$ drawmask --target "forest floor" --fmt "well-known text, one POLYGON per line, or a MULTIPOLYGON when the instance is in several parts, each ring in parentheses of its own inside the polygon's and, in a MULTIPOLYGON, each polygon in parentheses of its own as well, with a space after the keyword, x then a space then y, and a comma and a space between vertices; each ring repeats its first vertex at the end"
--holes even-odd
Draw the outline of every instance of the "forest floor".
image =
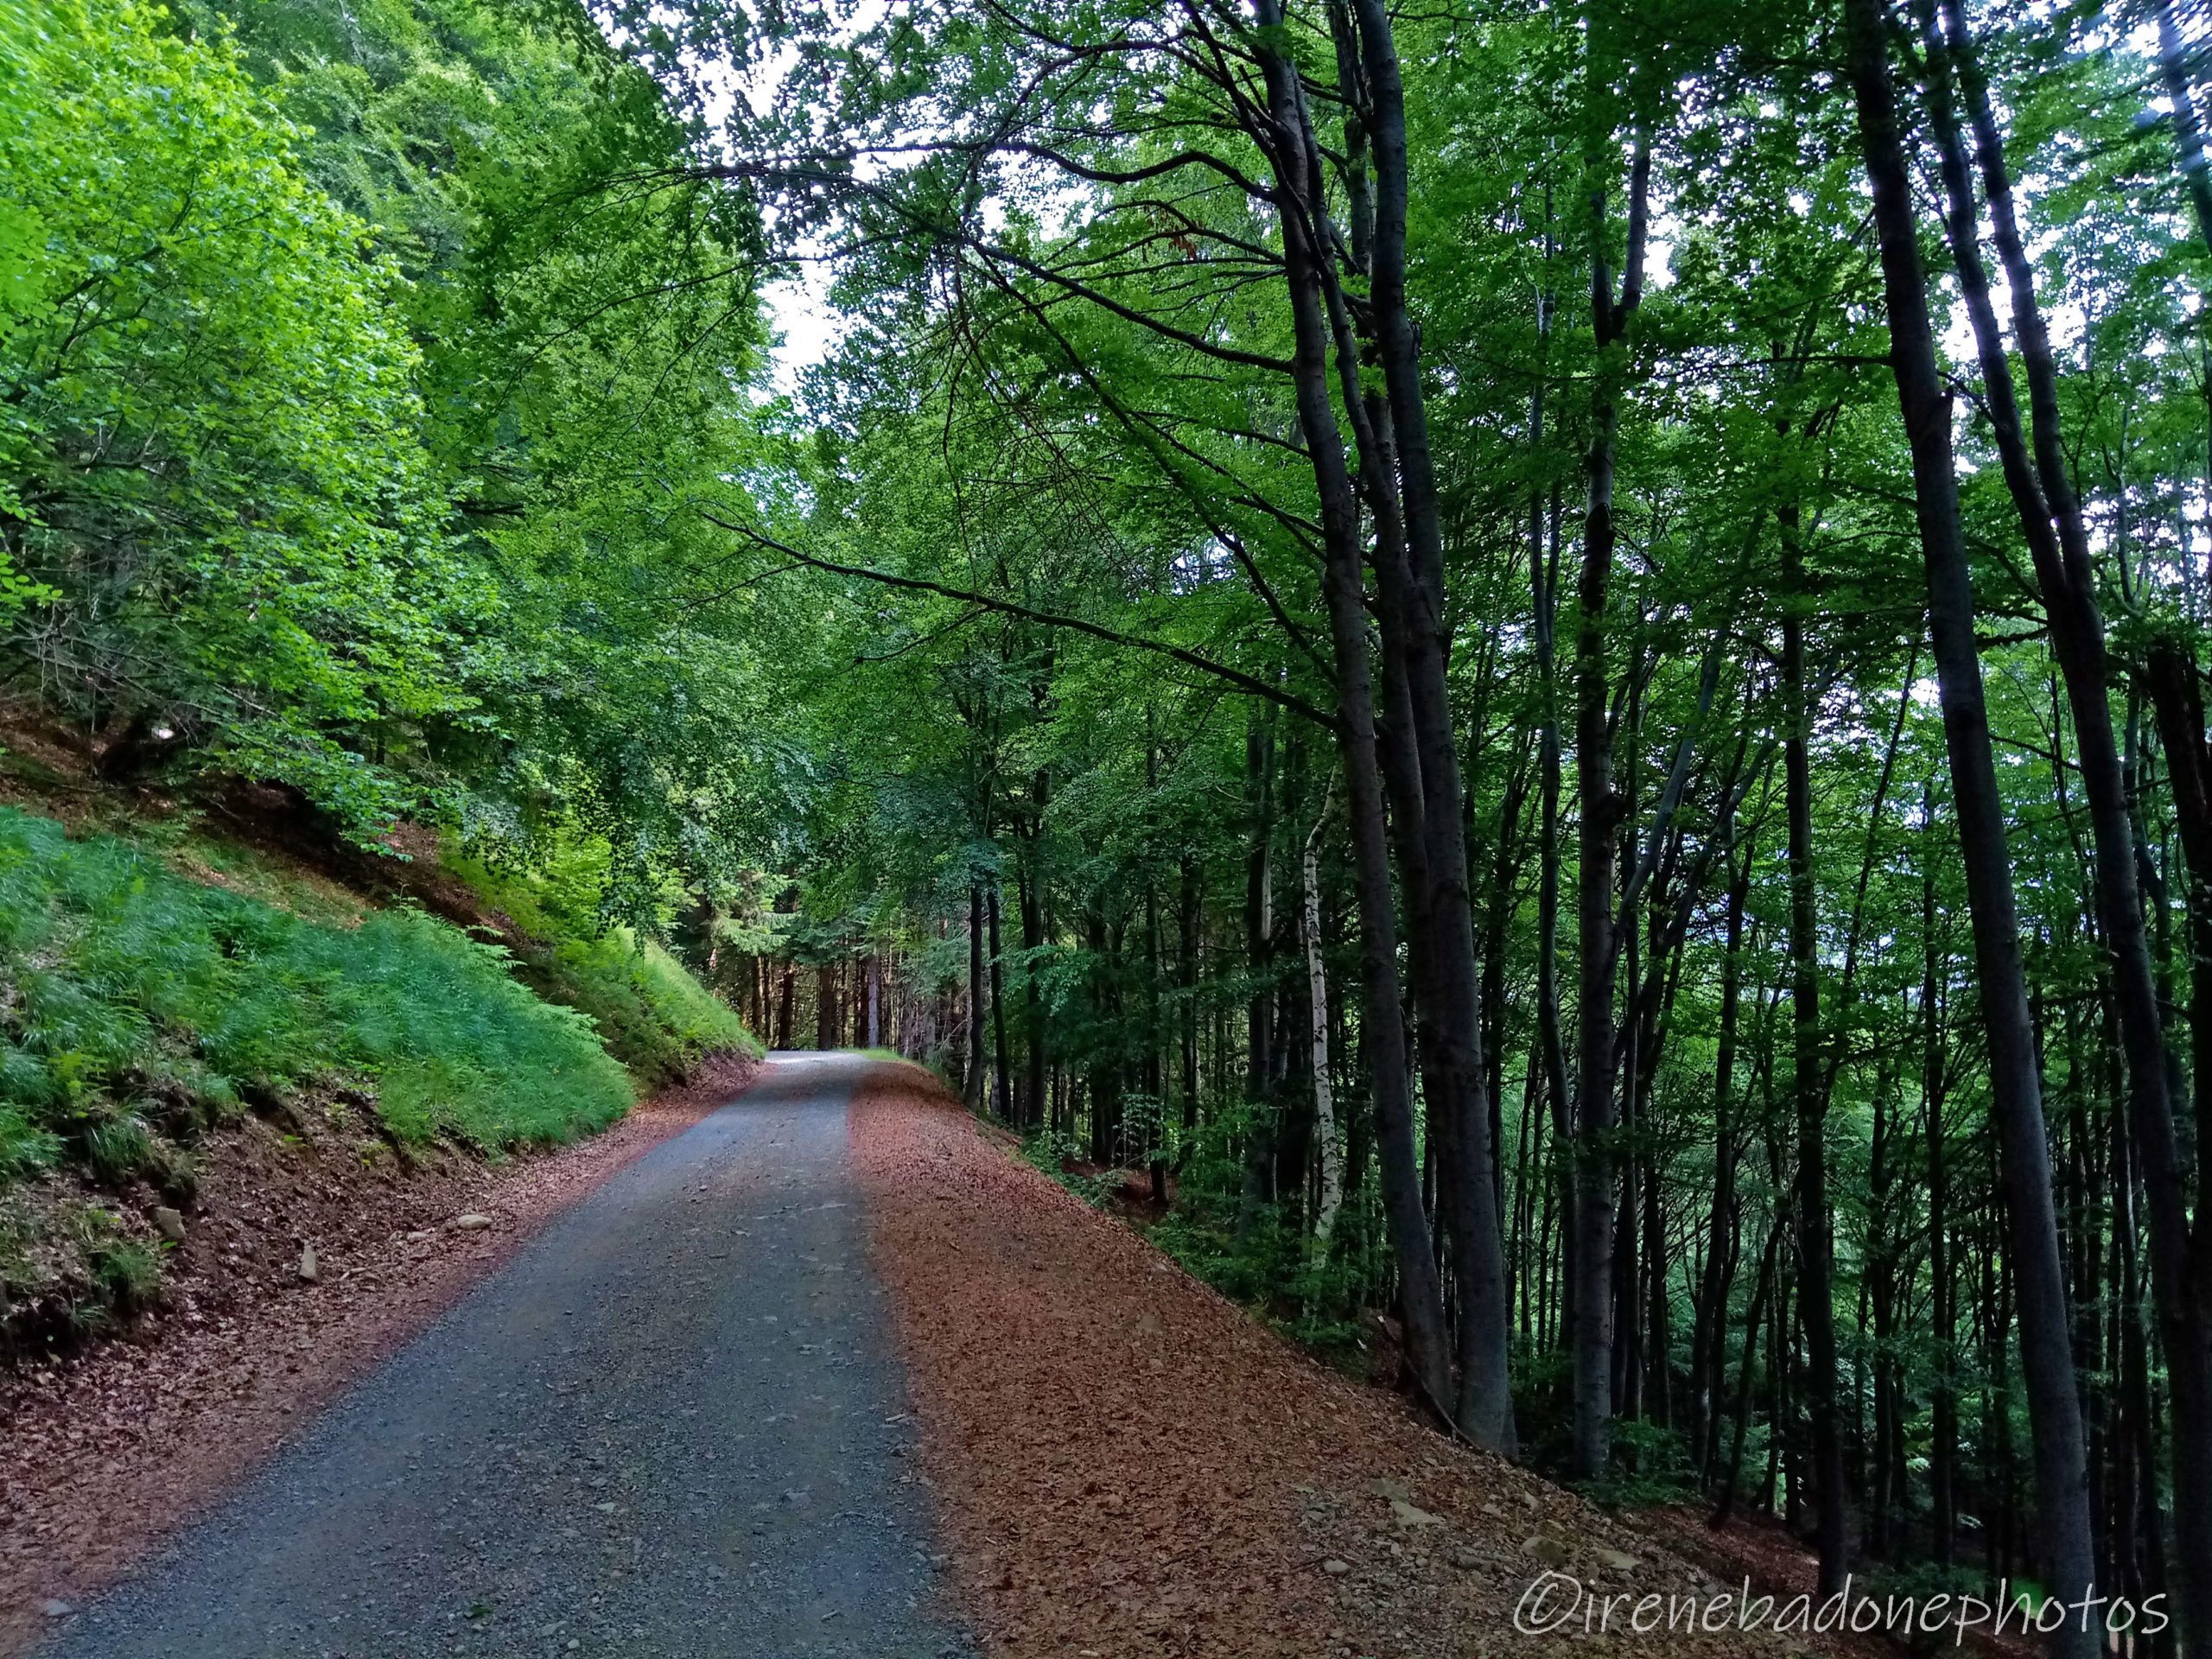
POLYGON ((1392 1395, 1329 1371, 1018 1158, 917 1069, 831 1058, 777 1060, 757 1087, 725 1071, 653 1103, 601 1138, 495 1173, 447 1167, 385 1192, 337 1168, 271 1192, 249 1147, 213 1177, 163 1328, 5 1384, 0 1404, 0 1650, 50 1637, 58 1659, 115 1656, 713 1655, 925 1659, 980 1648, 995 1659, 1477 1659, 1572 1642, 1596 1650, 1734 1656, 1799 1650, 1768 1635, 1624 1628, 1641 1597, 1710 1599, 1727 1587, 1653 1538, 1527 1472, 1436 1434, 1392 1395), (1611 1607, 1605 1632, 1578 1617, 1543 1634, 1515 1628, 1532 1585, 1567 1583, 1611 1607), (299 1237, 320 1239, 317 1282, 299 1279, 299 1237))
POLYGON ((1330 1372, 1187 1274, 1139 1236, 1007 1153, 917 1071, 885 1068, 862 1090, 851 1116, 855 1166, 868 1202, 874 1267, 890 1288, 922 1432, 922 1448, 963 1599, 990 1653, 1023 1659, 1204 1655, 1471 1659, 1573 1642, 1600 1650, 1725 1655, 1786 1650, 1774 1637, 1662 1630, 1637 1637, 1623 1625, 1642 1596, 1712 1598, 1725 1586, 1595 1507, 1495 1457, 1447 1441, 1387 1395, 1330 1372), (1516 1607, 1548 1572, 1615 1601, 1608 1635, 1572 1626, 1537 1636, 1516 1630, 1516 1607))
POLYGON ((320 1135, 312 1117, 280 1128, 256 1117, 210 1136, 201 1153, 200 1189, 186 1236, 167 1262, 165 1305, 123 1338, 0 1375, 0 1653, 20 1649, 165 1535, 204 1511, 231 1484, 305 1429, 321 1408, 517 1252, 537 1231, 632 1160, 696 1122, 742 1087, 759 1063, 727 1058, 709 1061, 692 1081, 647 1101, 607 1132, 566 1147, 493 1164, 454 1151, 402 1170, 388 1160, 365 1169, 343 1135, 320 1135), (316 1248, 315 1282, 301 1277, 302 1248, 316 1248))

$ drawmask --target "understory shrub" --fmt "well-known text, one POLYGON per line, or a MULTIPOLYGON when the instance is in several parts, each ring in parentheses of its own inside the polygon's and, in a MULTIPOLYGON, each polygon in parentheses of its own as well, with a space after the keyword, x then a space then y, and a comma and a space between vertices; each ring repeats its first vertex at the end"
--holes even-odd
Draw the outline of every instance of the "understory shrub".
POLYGON ((710 1050, 760 1052, 760 1045, 734 1011, 716 997, 658 942, 639 938, 628 926, 605 924, 597 900, 606 879, 603 856, 588 847, 552 860, 543 875, 497 870, 474 859, 451 855, 448 867, 511 920, 523 938, 514 951, 520 973, 542 996, 588 1015, 607 1049, 647 1090, 679 1080, 710 1050))
POLYGON ((542 1001, 512 979, 505 952, 416 912, 381 911, 351 928, 312 923, 248 897, 188 881, 119 839, 70 839, 59 824, 6 808, 0 814, 0 1173, 25 1172, 67 1151, 113 1181, 148 1170, 152 1147, 137 1098, 183 1099, 218 1114, 239 1096, 340 1079, 365 1086, 393 1134, 413 1141, 447 1133, 486 1150, 568 1139, 619 1116, 633 1101, 632 1084, 580 1014, 542 1001))

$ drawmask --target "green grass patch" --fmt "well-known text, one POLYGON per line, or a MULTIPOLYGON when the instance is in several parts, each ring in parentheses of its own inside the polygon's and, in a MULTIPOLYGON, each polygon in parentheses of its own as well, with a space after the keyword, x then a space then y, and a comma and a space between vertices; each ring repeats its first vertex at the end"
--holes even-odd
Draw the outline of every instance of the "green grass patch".
MULTIPOLYGON (((379 911, 351 927, 308 920, 260 900, 183 879, 156 858, 111 836, 73 840, 52 821, 0 808, 0 981, 13 989, 0 1009, 0 1172, 22 1173, 67 1154, 111 1182, 164 1173, 137 1099, 191 1100, 218 1114, 241 1095, 347 1078, 369 1088, 387 1127, 403 1141, 448 1134, 486 1150, 568 1139, 619 1117, 633 1101, 632 1085, 583 1017, 540 1001, 512 977, 505 952, 412 911, 379 911)), ((126 1262, 117 1288, 137 1275, 126 1262)))
POLYGON ((0 1105, 0 1185, 9 1180, 51 1166, 59 1156, 62 1145, 58 1136, 34 1122, 20 1107, 0 1105))
POLYGON ((553 861, 537 875, 498 871, 472 859, 451 855, 444 861, 489 904, 509 918, 525 938, 515 951, 518 972, 542 996, 588 1016, 608 1051, 648 1091, 681 1080, 709 1051, 734 1050, 757 1055, 761 1046, 737 1015, 656 941, 639 939, 627 926, 600 926, 595 900, 604 877, 586 851, 553 861))
POLYGON ((524 970, 546 997, 588 1016, 611 1052, 649 1090, 683 1078, 706 1052, 717 1049, 753 1050, 757 1046, 737 1014, 713 996, 656 942, 638 942, 626 929, 616 928, 596 938, 564 940, 544 952, 522 952, 524 970))

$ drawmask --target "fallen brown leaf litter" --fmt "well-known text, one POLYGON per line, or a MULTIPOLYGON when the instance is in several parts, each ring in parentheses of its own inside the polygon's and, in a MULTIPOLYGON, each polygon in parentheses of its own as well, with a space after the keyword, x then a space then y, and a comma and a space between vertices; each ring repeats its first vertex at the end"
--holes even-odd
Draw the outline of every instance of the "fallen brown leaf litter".
POLYGON ((990 1142, 935 1085, 909 1067, 873 1072, 851 1115, 854 1163, 869 1202, 872 1257, 889 1291, 922 1433, 922 1464, 953 1554, 953 1573, 988 1652, 1011 1659, 1133 1659, 1138 1656, 1277 1656, 1438 1659, 1535 1651, 1570 1639, 1587 1649, 1712 1655, 1779 1654, 1789 1644, 1768 1635, 1622 1630, 1624 1615, 1643 1595, 1713 1597, 1726 1586, 1582 1501, 1495 1457, 1453 1444, 1415 1421, 1392 1397, 1329 1372, 1186 1274, 1146 1242, 990 1142), (1515 1605, 1548 1568, 1618 1601, 1611 1633, 1524 1635, 1515 1630, 1515 1605))
POLYGON ((388 1160, 366 1168, 345 1137, 288 1136, 257 1119, 235 1125, 200 1148, 200 1188, 179 1246, 168 1256, 163 1308, 124 1337, 54 1361, 0 1373, 0 1652, 16 1651, 36 1637, 52 1605, 79 1602, 283 1445, 343 1389, 418 1332, 555 1217, 621 1166, 723 1103, 751 1077, 755 1063, 728 1057, 711 1061, 689 1083, 656 1096, 601 1135, 557 1151, 519 1155, 496 1166, 450 1151, 403 1171, 388 1160))
MULTIPOLYGON (((1140 1238, 1007 1155, 917 1072, 882 1067, 855 1106, 852 1138, 878 1270, 890 1289, 924 1435, 921 1479, 933 1488, 968 1609, 993 1655, 1129 1659, 1133 1656, 1472 1656, 1526 1651, 1551 1643, 1719 1655, 1784 1651, 1782 1642, 1730 1634, 1518 1634, 1512 1611, 1533 1580, 1551 1567, 1619 1602, 1723 1586, 1588 1506, 1499 1459, 1452 1445, 1413 1420, 1394 1398, 1321 1369, 1180 1271, 1140 1238)), ((162 1320, 126 1340, 0 1380, 0 1650, 36 1638, 45 1603, 81 1599, 276 1449, 326 1403, 616 1168, 727 1100, 744 1071, 725 1065, 658 1098, 595 1141, 494 1170, 454 1157, 403 1178, 348 1166, 336 1148, 282 1147, 265 1126, 245 1126, 207 1170, 162 1320), (301 1280, 300 1252, 317 1247, 315 1281, 301 1280)))

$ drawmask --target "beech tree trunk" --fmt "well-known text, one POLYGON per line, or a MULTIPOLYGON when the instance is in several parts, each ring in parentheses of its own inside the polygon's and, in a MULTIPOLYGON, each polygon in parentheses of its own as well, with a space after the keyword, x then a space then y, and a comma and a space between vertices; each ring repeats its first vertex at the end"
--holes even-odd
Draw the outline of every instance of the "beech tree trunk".
POLYGON ((1816 910, 1813 869, 1809 735, 1814 715, 1805 676, 1803 612, 1811 599, 1805 576, 1797 504, 1787 501, 1777 512, 1782 531, 1783 606, 1782 676, 1786 721, 1783 743, 1790 905, 1789 954, 1792 972, 1793 1090, 1796 1114, 1799 1306, 1807 1343, 1807 1404, 1810 1420, 1821 1594, 1832 1595, 1841 1589, 1850 1565, 1841 1441, 1837 1414, 1837 1351, 1833 1297, 1833 1236, 1827 1182, 1827 1107, 1821 1019, 1816 910))
POLYGON ((1369 297, 1386 387, 1410 581, 1402 620, 1408 709, 1419 766, 1428 878, 1426 891, 1430 1002, 1422 1027, 1425 1072, 1435 1081, 1429 1109, 1446 1121, 1454 1163, 1454 1264, 1459 1302, 1459 1389, 1454 1414, 1461 1429, 1480 1443, 1510 1453, 1515 1441, 1508 1363, 1508 1306, 1484 1055, 1479 976, 1475 952, 1462 785, 1447 679, 1448 629, 1444 610, 1442 521, 1429 446, 1416 334, 1406 302, 1406 234, 1410 180, 1402 88, 1386 0, 1356 0, 1375 173, 1373 242, 1369 297))
MULTIPOLYGON (((1330 255, 1305 213, 1321 188, 1305 145, 1275 139, 1268 158, 1287 203, 1282 231, 1294 343, 1293 379, 1300 431, 1319 485, 1325 562, 1323 585, 1336 672, 1336 736, 1345 782, 1361 938, 1363 1035, 1374 1107, 1376 1147, 1388 1230, 1398 1272, 1408 1366, 1433 1400, 1448 1396, 1450 1364, 1440 1280, 1429 1249, 1411 1103, 1397 965, 1398 936, 1368 647, 1360 512, 1327 382, 1330 335, 1323 291, 1322 264, 1330 255)), ((1257 54, 1267 86, 1270 122, 1276 134, 1303 134, 1306 124, 1295 67, 1279 54, 1262 46, 1257 54)), ((1280 0, 1255 0, 1254 15, 1263 32, 1282 27, 1280 0)))
MULTIPOLYGON (((1888 51, 1883 0, 1845 0, 1849 68, 1872 197, 1891 334, 1891 360, 1912 458, 1916 508, 1929 585, 1930 630, 1971 913, 1992 1082, 1991 1116, 1999 1146, 2019 1311, 2021 1363, 2028 1393, 2050 1584, 2062 1595, 2092 1576, 2085 1455, 2071 1347, 2071 1324, 2056 1228, 2038 1068, 2030 1022, 2006 834, 1993 761, 1974 627, 1974 603, 1960 518, 1952 447, 1950 401, 1940 376, 1888 51)), ((2086 1659, 2101 1643, 2070 1618, 2053 1644, 2070 1659, 2086 1659)))
MULTIPOLYGON (((2110 959, 2133 1127, 2152 1233, 2154 1287, 2173 1390, 2177 1490, 2212 1492, 2212 1351, 2192 1274, 2185 1178, 2176 1134, 2163 1023, 2136 876, 2135 840, 2108 696, 2105 635, 2088 533, 2061 443, 2056 365, 2018 224, 2000 134, 1958 0, 1943 0, 1940 23, 1935 0, 1918 0, 1929 64, 1928 101, 1948 198, 1947 232, 1980 359, 1987 415, 2044 598, 2052 652, 2063 679, 2091 826, 2097 912, 2110 959), (1955 72, 1973 127, 1980 175, 2029 386, 2031 430, 2024 430, 2017 392, 1980 254, 1976 204, 1951 92, 1955 72)), ((2212 1506, 2185 1503, 2176 1505, 2184 1627, 2212 1653, 2212 1506)), ((2095 1569, 2086 1537, 2053 1550, 2087 1561, 2081 1585, 2055 1585, 2069 1599, 2086 1587, 2095 1569)))
POLYGON ((980 880, 970 878, 969 925, 968 1022, 963 1098, 969 1111, 981 1113, 987 1102, 986 1028, 988 991, 985 961, 985 921, 983 889, 980 880))
POLYGON ((1611 1294, 1616 1211, 1614 993, 1618 950, 1614 913, 1618 830, 1626 807, 1613 782, 1606 636, 1610 582, 1617 539, 1613 501, 1618 402, 1625 367, 1625 332, 1641 298, 1651 163, 1649 142, 1639 134, 1630 171, 1628 249, 1618 300, 1614 299, 1607 248, 1609 218, 1601 156, 1590 155, 1592 306, 1600 362, 1593 381, 1592 436, 1586 459, 1588 503, 1578 598, 1575 674, 1579 825, 1580 984, 1578 1014, 1573 1232, 1572 1467, 1584 1479, 1603 1478, 1608 1469, 1612 1399, 1613 1299, 1611 1294))

